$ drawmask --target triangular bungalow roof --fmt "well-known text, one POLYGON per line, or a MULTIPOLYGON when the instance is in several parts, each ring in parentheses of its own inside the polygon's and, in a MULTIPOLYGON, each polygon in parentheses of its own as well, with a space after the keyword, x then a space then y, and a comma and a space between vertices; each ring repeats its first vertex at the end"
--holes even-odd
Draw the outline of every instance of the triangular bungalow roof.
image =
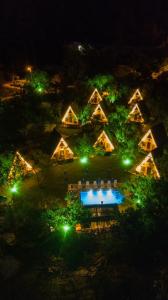
POLYGON ((73 151, 72 151, 67 143, 63 137, 62 136, 58 143, 52 155, 51 159, 64 160, 68 160, 73 159, 74 153, 73 155, 73 151))
POLYGON ((156 148, 157 148, 157 144, 154 137, 151 129, 150 128, 142 138, 139 143, 138 146, 145 151, 150 152, 156 148))
POLYGON ((103 130, 98 137, 96 141, 93 146, 95 147, 99 147, 104 148, 102 149, 106 152, 112 152, 114 149, 114 147, 108 136, 104 130, 103 130))
POLYGON ((28 163, 20 153, 19 151, 16 151, 13 161, 8 177, 8 179, 12 179, 16 178, 20 175, 24 175, 24 176, 28 174, 29 173, 35 173, 35 169, 32 167, 30 163, 28 163))
POLYGON ((142 113, 138 104, 136 103, 132 108, 128 116, 128 120, 132 122, 143 123, 144 121, 144 117, 143 119, 142 113))
POLYGON ((102 123, 104 124, 108 123, 108 120, 100 104, 98 104, 94 109, 92 114, 91 119, 92 120, 98 123, 102 123))
POLYGON ((136 89, 136 90, 133 94, 129 101, 128 100, 128 104, 133 104, 139 101, 143 100, 143 98, 139 89, 136 89))
POLYGON ((138 164, 140 165, 137 165, 135 171, 136 169, 136 172, 144 176, 151 176, 157 179, 158 178, 159 180, 160 176, 160 175, 154 160, 152 153, 150 151, 150 153, 146 155, 144 159, 138 164))
POLYGON ((103 100, 100 94, 101 93, 99 93, 97 88, 95 88, 90 97, 88 103, 96 105, 98 104, 103 100))
POLYGON ((79 121, 77 116, 74 112, 74 109, 73 111, 71 104, 66 111, 62 119, 62 123, 67 126, 70 125, 68 126, 73 125, 71 126, 75 125, 78 125, 79 121))
POLYGON ((159 147, 162 148, 165 143, 167 143, 167 136, 165 128, 163 124, 161 123, 158 124, 154 126, 146 132, 139 143, 140 148, 141 148, 146 151, 150 152, 159 147))

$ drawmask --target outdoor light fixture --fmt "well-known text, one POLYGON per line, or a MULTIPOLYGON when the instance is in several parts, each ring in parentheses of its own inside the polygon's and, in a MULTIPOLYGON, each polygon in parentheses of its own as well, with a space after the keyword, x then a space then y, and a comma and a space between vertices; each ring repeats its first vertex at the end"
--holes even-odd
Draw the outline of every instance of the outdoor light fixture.
POLYGON ((14 186, 10 188, 11 193, 17 193, 17 188, 15 184, 14 186))
POLYGON ((26 69, 27 72, 31 73, 32 71, 32 66, 27 66, 26 69))
POLYGON ((80 157, 80 161, 82 164, 86 164, 88 162, 88 158, 86 157, 82 157, 81 159, 80 157))
POLYGON ((65 233, 69 231, 70 230, 70 226, 68 224, 64 224, 66 225, 63 225, 63 229, 65 233))
POLYGON ((123 160, 123 164, 126 166, 129 166, 131 163, 132 162, 131 159, 127 158, 123 160))
POLYGON ((43 88, 40 86, 38 87, 36 88, 38 89, 36 89, 38 93, 42 93, 43 92, 43 88))

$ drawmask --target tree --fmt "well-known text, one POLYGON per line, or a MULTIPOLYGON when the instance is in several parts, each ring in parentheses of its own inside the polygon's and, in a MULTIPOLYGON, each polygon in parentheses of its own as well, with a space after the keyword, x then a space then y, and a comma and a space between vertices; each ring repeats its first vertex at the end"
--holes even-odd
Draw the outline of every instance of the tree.
POLYGON ((123 128, 124 127, 126 122, 127 122, 128 114, 128 109, 124 108, 126 107, 122 105, 117 105, 115 111, 113 113, 109 114, 108 118, 110 123, 111 123, 112 126, 114 131, 119 128, 123 128))
POLYGON ((91 113, 91 107, 90 105, 86 105, 84 108, 84 109, 81 110, 79 114, 79 119, 82 125, 86 124, 90 117, 91 113))
POLYGON ((109 75, 103 75, 99 74, 101 75, 97 75, 93 78, 88 80, 88 86, 94 88, 96 88, 102 92, 105 92, 106 96, 105 96, 108 101, 112 103, 119 99, 127 93, 127 88, 124 86, 120 86, 119 84, 113 76, 108 74, 109 75))
POLYGON ((30 73, 27 78, 28 82, 27 86, 32 90, 35 91, 40 94, 47 90, 47 89, 49 86, 49 78, 47 73, 43 71, 37 71, 30 73))
POLYGON ((132 176, 130 180, 126 182, 123 186, 123 190, 129 193, 133 204, 137 205, 144 206, 148 199, 152 198, 154 196, 154 192, 153 187, 155 184, 155 180, 149 177, 137 176, 132 176))
POLYGON ((54 210, 49 210, 44 213, 44 217, 49 226, 55 230, 59 230, 61 228, 66 224, 73 227, 78 223, 88 222, 89 218, 90 215, 88 210, 83 207, 80 202, 79 199, 71 198, 71 195, 69 200, 68 198, 67 206, 62 208, 58 208, 54 210))
POLYGON ((118 150, 119 156, 123 159, 127 158, 134 159, 137 153, 138 149, 138 144, 139 136, 136 124, 127 122, 128 114, 128 109, 127 109, 122 105, 118 105, 116 108, 115 112, 111 113, 109 116, 109 124, 110 122, 109 130, 114 132, 117 139, 119 145, 118 150))
POLYGON ((75 152, 79 157, 87 156, 88 157, 92 155, 93 155, 94 151, 94 149, 90 142, 90 141, 87 135, 86 134, 81 138, 77 139, 76 143, 75 152))
POLYGON ((11 153, 7 153, 9 154, 0 154, 0 183, 1 185, 7 183, 8 179, 9 172, 12 165, 13 158, 13 154, 11 153))

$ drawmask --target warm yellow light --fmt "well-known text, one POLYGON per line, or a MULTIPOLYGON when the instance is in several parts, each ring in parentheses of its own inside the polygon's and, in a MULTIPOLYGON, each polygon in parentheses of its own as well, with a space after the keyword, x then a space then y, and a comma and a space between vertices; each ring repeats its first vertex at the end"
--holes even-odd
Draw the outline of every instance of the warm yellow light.
POLYGON ((91 95, 89 99, 88 103, 94 104, 98 104, 103 100, 100 94, 96 88, 91 95))
POLYGON ((143 100, 143 98, 141 94, 139 89, 137 89, 134 93, 133 95, 130 99, 128 103, 129 104, 133 103, 131 102, 139 101, 143 100))
POLYGON ((16 167, 16 165, 21 165, 22 168, 23 166, 24 172, 24 173, 28 173, 30 172, 35 173, 35 171, 31 165, 27 162, 19 152, 20 151, 17 151, 14 158, 12 166, 9 173, 8 179, 12 178, 13 177, 13 173, 16 167))
POLYGON ((132 109, 128 116, 128 119, 133 122, 137 122, 142 123, 144 122, 144 117, 143 119, 142 114, 138 105, 139 104, 135 104, 132 109), (139 117, 136 117, 137 116, 139 117))
POLYGON ((137 172, 144 175, 145 176, 149 175, 147 173, 147 169, 148 169, 150 164, 152 165, 151 168, 152 170, 153 168, 153 176, 156 178, 160 178, 160 175, 157 168, 153 158, 152 153, 149 153, 136 168, 136 172, 137 172))
POLYGON ((101 108, 100 104, 98 104, 95 109, 92 115, 92 119, 97 116, 99 116, 100 122, 105 123, 109 122, 108 121, 108 120, 103 110, 102 111, 102 106, 101 108))
POLYGON ((156 143, 153 135, 151 130, 150 128, 147 132, 142 138, 138 145, 138 146, 144 150, 149 152, 150 151, 155 149, 156 147, 157 149, 157 145, 156 143))
POLYGON ((62 119, 62 123, 66 124, 67 125, 77 125, 78 123, 78 119, 71 106, 69 106, 65 114, 62 119))
POLYGON ((59 142, 52 155, 51 159, 56 159, 54 158, 58 156, 58 158, 63 160, 71 158, 73 158, 73 154, 74 155, 72 151, 66 142, 62 137, 59 142))
POLYGON ((94 147, 98 147, 96 146, 102 145, 104 148, 106 152, 112 152, 114 149, 114 147, 112 143, 107 135, 104 130, 103 130, 99 136, 97 140, 93 146, 94 147))
POLYGON ((32 66, 28 65, 30 66, 26 66, 26 71, 30 73, 32 72, 32 66))

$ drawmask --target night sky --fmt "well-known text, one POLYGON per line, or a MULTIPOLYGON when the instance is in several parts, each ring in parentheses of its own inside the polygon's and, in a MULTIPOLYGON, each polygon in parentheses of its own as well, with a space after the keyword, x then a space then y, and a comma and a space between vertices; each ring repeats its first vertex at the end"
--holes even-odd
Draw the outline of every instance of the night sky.
POLYGON ((2 3, 0 12, 1 62, 15 59, 19 57, 27 57, 28 59, 34 56, 39 56, 43 57, 47 55, 51 58, 55 56, 60 46, 73 41, 84 41, 93 44, 100 44, 111 45, 117 43, 126 45, 133 44, 138 46, 151 45, 161 38, 165 38, 168 31, 167 13, 168 9, 168 1, 152 1, 148 0, 136 1, 115 1, 111 0, 97 1, 68 1, 62 0, 58 1, 30 0, 7 0, 2 3))

